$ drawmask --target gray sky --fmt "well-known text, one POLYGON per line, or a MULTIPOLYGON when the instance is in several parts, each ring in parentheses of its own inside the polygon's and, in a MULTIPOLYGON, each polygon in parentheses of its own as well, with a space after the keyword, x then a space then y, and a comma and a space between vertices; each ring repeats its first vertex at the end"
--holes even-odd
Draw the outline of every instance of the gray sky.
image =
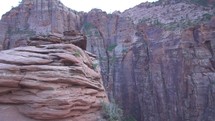
MULTIPOLYGON (((130 8, 143 2, 150 1, 148 2, 158 1, 156 0, 61 0, 62 3, 68 7, 75 10, 79 11, 83 11, 87 12, 91 10, 93 8, 98 8, 103 10, 109 13, 114 11, 117 10, 121 11, 121 12, 125 10, 126 9, 130 8)), ((1 8, 0 12, 0 16, 1 16, 12 8, 12 6, 14 7, 18 5, 21 0, 1 0, 0 3, 0 8, 1 8)))

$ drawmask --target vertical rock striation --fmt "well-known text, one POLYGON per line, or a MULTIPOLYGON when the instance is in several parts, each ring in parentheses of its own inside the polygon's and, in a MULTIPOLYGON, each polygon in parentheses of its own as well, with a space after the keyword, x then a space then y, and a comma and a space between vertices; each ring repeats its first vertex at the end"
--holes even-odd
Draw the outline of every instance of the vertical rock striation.
POLYGON ((77 14, 77 12, 70 9, 66 7, 58 0, 23 0, 19 5, 18 7, 12 8, 13 9, 2 16, 1 22, 7 25, 8 28, 6 32, 2 33, 3 36, 0 38, 0 42, 4 43, 3 44, 3 49, 7 49, 18 46, 25 46, 26 44, 25 40, 29 37, 31 36, 40 34, 41 35, 52 34, 57 35, 61 34, 65 31, 77 30, 77 29, 80 25, 80 18, 77 14))
POLYGON ((135 117, 137 121, 178 121, 189 120, 194 121, 198 120, 213 121, 214 117, 214 108, 213 101, 214 89, 213 85, 214 75, 214 48, 214 26, 214 19, 211 19, 214 14, 214 8, 200 6, 181 2, 183 3, 168 4, 164 6, 149 3, 145 3, 137 6, 122 13, 116 12, 112 14, 107 14, 99 10, 93 10, 86 15, 85 23, 87 27, 83 26, 88 40, 88 50, 99 55, 102 68, 102 74, 105 81, 105 85, 109 93, 109 96, 114 98, 123 108, 126 115, 135 117))
POLYGON ((35 39, 37 43, 38 38, 47 38, 43 35, 49 34, 58 43, 59 39, 63 41, 70 41, 73 32, 78 31, 83 32, 86 36, 87 44, 83 41, 75 45, 83 45, 84 48, 97 55, 101 68, 102 79, 104 80, 104 84, 110 98, 114 98, 119 105, 124 109, 125 114, 129 117, 133 117, 139 121, 213 121, 215 118, 214 86, 215 74, 215 61, 214 57, 215 45, 214 35, 215 27, 214 8, 212 5, 215 0, 208 0, 205 7, 205 1, 201 0, 189 2, 191 0, 168 0, 152 3, 143 3, 127 10, 123 13, 117 12, 110 14, 97 9, 94 9, 87 13, 76 12, 65 7, 57 0, 24 0, 18 7, 14 8, 3 16, 0 25, 6 29, 0 31, 0 38, 1 48, 6 49, 18 46, 25 46, 29 43, 34 45, 35 39), (28 38, 35 34, 37 38, 28 38))

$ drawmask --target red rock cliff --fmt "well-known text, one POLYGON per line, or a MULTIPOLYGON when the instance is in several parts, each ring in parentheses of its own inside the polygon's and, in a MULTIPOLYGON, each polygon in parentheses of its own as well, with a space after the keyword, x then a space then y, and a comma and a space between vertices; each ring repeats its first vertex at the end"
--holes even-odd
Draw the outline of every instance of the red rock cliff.
POLYGON ((215 64, 214 60, 215 45, 214 26, 215 22, 213 16, 215 15, 213 6, 201 6, 199 3, 195 4, 182 0, 175 1, 162 4, 160 2, 152 3, 143 3, 122 13, 116 12, 109 14, 97 9, 92 10, 88 13, 82 13, 76 12, 65 7, 58 0, 32 0, 30 1, 24 0, 20 5, 4 15, 0 25, 5 27, 8 30, 1 30, 1 36, 0 40, 3 49, 11 48, 18 46, 25 46, 27 42, 25 38, 34 35, 43 35, 49 33, 53 35, 61 36, 64 31, 76 30, 85 33, 87 38, 87 49, 98 56, 100 62, 102 78, 106 89, 110 98, 114 98, 119 105, 123 108, 126 115, 133 117, 139 121, 214 121, 215 117, 214 87, 215 73, 215 64))

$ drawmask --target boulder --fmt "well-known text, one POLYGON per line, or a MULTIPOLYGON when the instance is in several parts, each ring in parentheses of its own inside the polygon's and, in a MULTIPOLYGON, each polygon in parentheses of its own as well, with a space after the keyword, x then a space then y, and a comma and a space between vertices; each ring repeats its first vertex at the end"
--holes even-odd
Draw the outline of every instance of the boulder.
POLYGON ((97 69, 93 67, 93 63, 94 57, 91 57, 80 48, 72 44, 48 44, 46 45, 20 47, 0 52, 0 113, 1 121, 34 121, 38 120, 61 121, 95 121, 102 120, 101 111, 101 101, 107 101, 107 97, 103 85, 100 74, 97 69))

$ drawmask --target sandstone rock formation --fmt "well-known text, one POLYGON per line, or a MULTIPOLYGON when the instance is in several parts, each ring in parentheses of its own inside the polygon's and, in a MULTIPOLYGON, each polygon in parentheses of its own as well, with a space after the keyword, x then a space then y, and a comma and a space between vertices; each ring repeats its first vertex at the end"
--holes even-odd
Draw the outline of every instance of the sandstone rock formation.
POLYGON ((215 21, 211 19, 214 14, 214 8, 199 6, 194 4, 180 3, 161 6, 149 3, 146 3, 130 9, 121 14, 119 13, 114 13, 110 15, 98 10, 94 10, 88 13, 85 21, 90 25, 90 29, 85 29, 88 41, 88 49, 99 56, 101 64, 103 78, 105 85, 110 97, 113 97, 123 107, 125 114, 134 116, 137 121, 183 121, 187 120, 194 121, 213 121, 215 118, 214 91, 213 80, 215 80, 214 63, 214 27, 215 21))
MULTIPOLYGON (((35 46, 47 44, 51 44, 55 43, 53 44, 60 43, 69 44, 71 43, 79 47, 84 50, 86 50, 86 45, 87 43, 86 36, 85 36, 82 34, 78 32, 75 32, 74 30, 72 31, 65 31, 63 35, 59 36, 54 35, 50 34, 52 35, 38 35, 30 37, 28 41, 24 40, 25 41, 21 43, 25 43, 26 45, 35 46)), ((24 46, 22 45, 17 45, 16 43, 16 46, 24 46)))
POLYGON ((214 91, 215 69, 214 53, 215 49, 214 30, 215 32, 214 8, 212 4, 215 0, 208 0, 212 5, 206 6, 194 3, 189 0, 161 0, 161 2, 149 3, 143 3, 122 13, 116 12, 109 14, 101 10, 94 9, 87 13, 77 12, 65 7, 57 0, 24 0, 21 4, 3 16, 0 25, 8 30, 0 30, 0 41, 3 49, 12 48, 16 46, 24 46, 34 43, 33 38, 28 41, 25 39, 33 36, 45 38, 47 34, 56 39, 61 41, 62 37, 73 34, 72 30, 81 31, 86 34, 87 44, 87 50, 97 55, 101 68, 102 77, 106 89, 110 98, 114 98, 119 105, 123 108, 126 115, 133 117, 138 121, 214 121, 215 111, 214 91), (29 24, 28 30, 22 29, 29 24), (18 20, 20 24, 16 24, 18 20))
POLYGON ((54 38, 46 38, 48 43, 41 43, 44 45, 39 45, 42 41, 46 42, 42 37, 41 40, 34 41, 35 46, 20 47, 0 52, 0 121, 36 121, 40 120, 59 121, 98 121, 103 120, 101 114, 101 100, 107 101, 107 97, 103 85, 100 74, 98 71, 98 67, 92 65, 96 59, 92 56, 90 56, 80 48, 67 42, 55 43, 54 38))
POLYGON ((140 116, 137 120, 146 121, 182 121, 186 120, 195 121, 212 121, 215 119, 214 114, 214 85, 215 76, 214 69, 214 27, 212 27, 213 22, 181 31, 166 31, 158 27, 148 26, 143 24, 138 26, 139 33, 137 33, 138 40, 130 51, 126 55, 122 61, 120 72, 121 75, 127 75, 121 78, 124 83, 121 88, 123 91, 119 95, 123 95, 118 99, 123 101, 126 110, 133 111, 138 110, 136 115, 140 116), (126 86, 128 90, 126 95, 124 91, 126 86), (129 106, 128 104, 136 103, 136 105, 129 106), (134 84, 129 84, 130 80, 132 80, 134 84))
POLYGON ((19 5, 18 7, 12 8, 12 10, 3 15, 1 21, 2 22, 1 26, 5 26, 6 31, 1 31, 0 43, 2 43, 4 49, 8 49, 14 47, 18 41, 23 40, 34 35, 38 35, 55 34, 62 34, 64 31, 75 30, 77 29, 80 23, 80 16, 77 15, 76 11, 71 10, 71 9, 66 7, 58 0, 22 0, 19 5))

